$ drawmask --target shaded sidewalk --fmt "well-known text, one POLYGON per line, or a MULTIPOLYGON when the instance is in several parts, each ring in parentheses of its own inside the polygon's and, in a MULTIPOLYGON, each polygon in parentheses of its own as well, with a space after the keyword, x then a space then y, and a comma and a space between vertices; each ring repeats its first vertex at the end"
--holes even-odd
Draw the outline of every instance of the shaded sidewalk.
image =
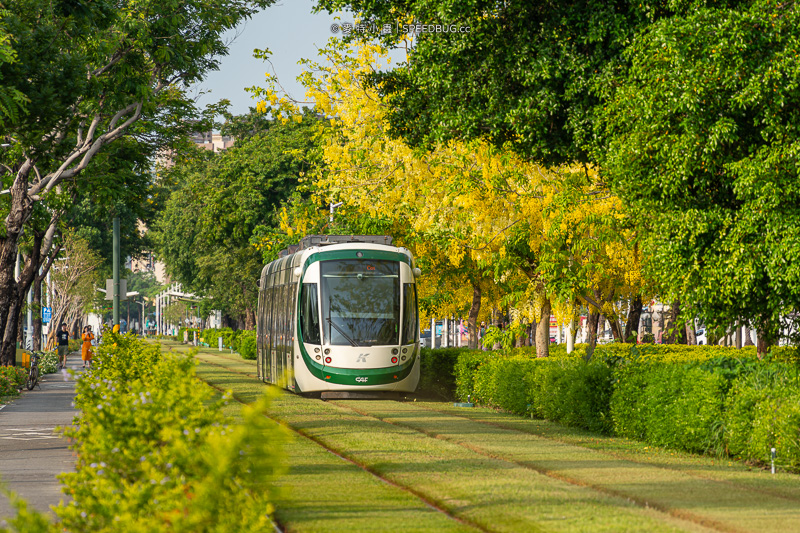
MULTIPOLYGON (((29 502, 33 508, 51 514, 50 505, 57 505, 64 496, 61 491, 61 485, 56 477, 60 472, 74 471, 75 458, 66 440, 54 432, 55 427, 70 425, 78 412, 72 405, 75 394, 75 379, 62 371, 43 376, 39 386, 30 391, 24 390, 20 397, 5 405, 0 407, 0 477, 3 484, 29 502)), ((7 498, 0 494, 0 526, 14 512, 7 498)), ((73 353, 68 357, 67 368, 76 372, 76 379, 82 370, 80 355, 73 353)))

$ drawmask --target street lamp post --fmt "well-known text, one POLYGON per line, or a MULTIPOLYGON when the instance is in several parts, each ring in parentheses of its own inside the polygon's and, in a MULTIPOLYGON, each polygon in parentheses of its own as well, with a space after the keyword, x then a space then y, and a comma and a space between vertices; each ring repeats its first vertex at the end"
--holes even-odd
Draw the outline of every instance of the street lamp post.
POLYGON ((120 299, 120 275, 119 271, 120 251, 120 222, 119 217, 114 217, 113 222, 113 248, 112 257, 113 279, 113 325, 119 325, 120 299))
POLYGON ((140 316, 140 321, 139 327, 143 334, 146 336, 145 331, 145 313, 146 303, 143 298, 141 302, 138 301, 134 302, 142 306, 142 310, 140 316))

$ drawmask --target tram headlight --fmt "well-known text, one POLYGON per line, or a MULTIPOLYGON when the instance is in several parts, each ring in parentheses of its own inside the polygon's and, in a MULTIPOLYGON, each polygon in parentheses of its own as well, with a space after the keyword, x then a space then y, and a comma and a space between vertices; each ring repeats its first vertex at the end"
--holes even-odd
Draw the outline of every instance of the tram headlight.
POLYGON ((326 348, 324 351, 325 356, 326 355, 330 354, 330 348, 326 348))
POLYGON ((391 362, 394 364, 397 364, 398 360, 398 359, 396 356, 391 358, 391 362))
POLYGON ((316 355, 316 360, 321 360, 321 355, 316 355))
POLYGON ((325 363, 328 364, 330 364, 332 362, 332 358, 330 357, 326 357, 325 359, 325 363))
POLYGON ((402 362, 403 361, 405 361, 407 357, 404 355, 401 357, 402 362))
POLYGON ((397 348, 393 348, 391 351, 391 352, 393 355, 397 355, 398 354, 398 350, 397 348))

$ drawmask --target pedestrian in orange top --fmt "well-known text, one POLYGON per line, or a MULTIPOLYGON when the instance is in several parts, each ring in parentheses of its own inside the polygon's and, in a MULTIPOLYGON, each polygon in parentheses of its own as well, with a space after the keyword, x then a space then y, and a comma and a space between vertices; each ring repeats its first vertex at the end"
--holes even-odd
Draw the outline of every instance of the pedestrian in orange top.
POLYGON ((91 331, 91 326, 85 326, 82 336, 83 343, 82 346, 82 353, 83 367, 86 368, 88 361, 88 365, 91 366, 92 354, 92 340, 95 338, 91 331))

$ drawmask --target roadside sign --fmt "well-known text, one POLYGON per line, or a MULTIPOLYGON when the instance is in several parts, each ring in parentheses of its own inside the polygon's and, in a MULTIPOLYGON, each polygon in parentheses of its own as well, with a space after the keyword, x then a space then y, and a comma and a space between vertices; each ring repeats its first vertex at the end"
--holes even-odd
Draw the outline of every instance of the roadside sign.
POLYGON ((52 308, 50 307, 42 307, 42 322, 46 324, 50 322, 51 320, 52 308))
MULTIPOLYGON (((114 284, 113 279, 106 279, 105 300, 113 301, 114 291, 114 284)), ((120 279, 120 301, 126 300, 128 295, 127 292, 127 279, 120 279)))

